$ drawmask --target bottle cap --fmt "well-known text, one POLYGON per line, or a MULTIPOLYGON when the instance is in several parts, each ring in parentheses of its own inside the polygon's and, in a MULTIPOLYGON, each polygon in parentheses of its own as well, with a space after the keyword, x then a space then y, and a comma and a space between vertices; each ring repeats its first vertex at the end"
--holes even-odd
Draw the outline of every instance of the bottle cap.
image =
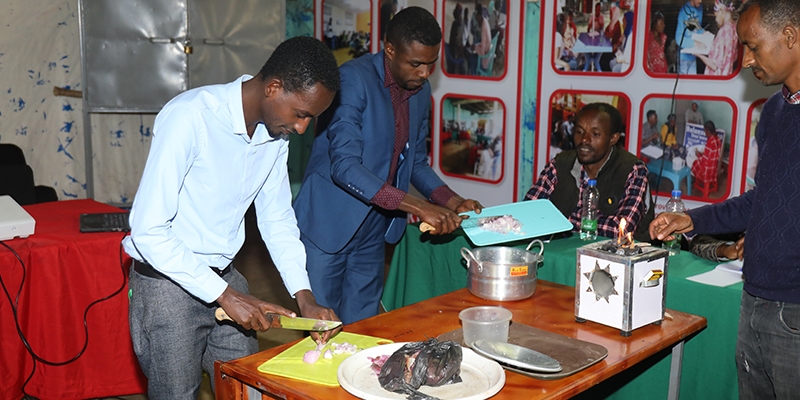
POLYGON ((589 179, 588 181, 588 185, 591 187, 592 186, 596 186, 596 180, 594 179, 589 179))
POLYGON ((673 197, 681 197, 682 193, 680 190, 672 190, 671 195, 673 197))

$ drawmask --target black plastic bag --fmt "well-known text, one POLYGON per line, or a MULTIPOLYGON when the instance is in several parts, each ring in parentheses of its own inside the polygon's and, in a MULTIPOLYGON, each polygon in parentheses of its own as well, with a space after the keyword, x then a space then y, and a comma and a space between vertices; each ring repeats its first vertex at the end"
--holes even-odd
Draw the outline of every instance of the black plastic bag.
POLYGON ((420 400, 434 398, 417 391, 422 385, 437 386, 461 382, 460 368, 463 357, 461 346, 452 341, 438 342, 434 337, 423 342, 412 342, 405 345, 393 353, 384 364, 379 375, 379 382, 384 389, 394 392, 409 394, 409 399, 420 400))

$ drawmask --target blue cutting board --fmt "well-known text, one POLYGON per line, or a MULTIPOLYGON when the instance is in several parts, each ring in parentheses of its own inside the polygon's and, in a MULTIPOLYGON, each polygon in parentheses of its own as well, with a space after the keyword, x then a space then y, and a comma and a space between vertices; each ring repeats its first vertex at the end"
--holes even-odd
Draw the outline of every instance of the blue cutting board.
POLYGON ((484 246, 521 240, 572 230, 574 225, 547 199, 538 199, 485 208, 478 214, 471 212, 461 213, 472 218, 482 218, 509 214, 522 223, 522 233, 518 234, 514 233, 502 234, 488 231, 476 226, 463 228, 465 233, 473 244, 477 246, 484 246))

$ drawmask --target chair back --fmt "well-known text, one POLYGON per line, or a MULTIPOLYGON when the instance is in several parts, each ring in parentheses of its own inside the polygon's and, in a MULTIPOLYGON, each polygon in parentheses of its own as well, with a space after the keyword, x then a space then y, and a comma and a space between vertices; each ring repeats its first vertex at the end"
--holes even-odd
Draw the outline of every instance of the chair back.
POLYGON ((14 144, 8 143, 0 143, 0 165, 27 165, 24 154, 21 148, 14 144))
POLYGON ((32 169, 28 165, 22 164, 20 165, 0 165, 0 195, 10 195, 19 205, 28 205, 36 203, 36 196, 35 187, 32 169))

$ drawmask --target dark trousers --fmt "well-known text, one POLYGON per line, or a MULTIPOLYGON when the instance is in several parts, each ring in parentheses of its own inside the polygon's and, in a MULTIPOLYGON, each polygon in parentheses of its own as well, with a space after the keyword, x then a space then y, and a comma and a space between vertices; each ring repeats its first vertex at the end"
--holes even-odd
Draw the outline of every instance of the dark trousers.
POLYGON ((743 290, 738 331, 736 358, 740 399, 754 400, 769 399, 800 399, 800 304, 768 300, 753 296, 743 290))

